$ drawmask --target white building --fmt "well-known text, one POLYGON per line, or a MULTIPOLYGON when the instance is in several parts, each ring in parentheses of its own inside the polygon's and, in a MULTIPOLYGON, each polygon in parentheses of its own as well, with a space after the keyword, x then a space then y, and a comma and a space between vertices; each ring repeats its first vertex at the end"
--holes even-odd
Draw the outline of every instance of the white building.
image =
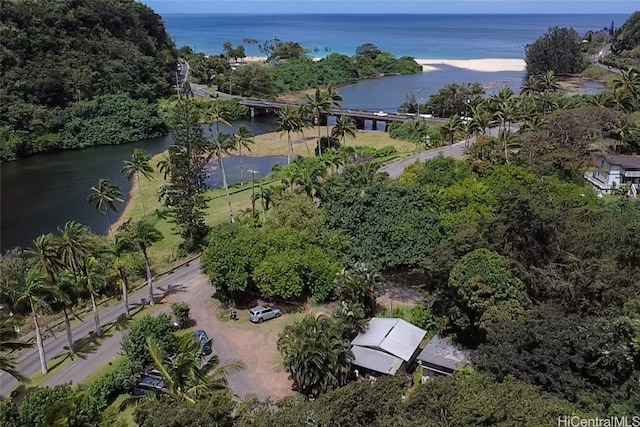
POLYGON ((399 318, 384 318, 374 317, 370 321, 366 330, 353 339, 351 348, 354 358, 352 364, 371 372, 393 375, 399 372, 404 372, 409 364, 414 361, 422 341, 426 334, 425 331, 399 318))
POLYGON ((596 161, 596 170, 594 171, 585 173, 585 178, 595 189, 599 197, 605 194, 611 194, 614 190, 624 186, 629 186, 629 195, 635 198, 640 190, 640 156, 634 155, 610 155, 608 156, 599 156, 596 161))

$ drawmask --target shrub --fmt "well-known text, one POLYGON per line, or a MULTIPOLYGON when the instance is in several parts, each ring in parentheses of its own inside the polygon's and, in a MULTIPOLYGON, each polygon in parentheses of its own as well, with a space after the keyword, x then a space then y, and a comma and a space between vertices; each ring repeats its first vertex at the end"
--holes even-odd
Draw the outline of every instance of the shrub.
POLYGON ((173 303, 171 306, 171 310, 174 316, 176 321, 179 325, 183 325, 189 320, 190 316, 190 307, 187 303, 182 302, 178 303, 173 303))
POLYGON ((73 390, 71 386, 67 385, 62 385, 51 388, 47 387, 42 388, 38 388, 26 396, 19 408, 19 413, 20 425, 24 427, 45 427, 44 423, 46 411, 55 404, 69 397, 73 394, 73 390))
POLYGON ((125 333, 122 339, 121 345, 123 354, 128 357, 131 362, 136 365, 144 366, 151 362, 147 344, 147 339, 153 339, 165 353, 175 350, 175 337, 173 333, 173 325, 170 316, 163 313, 156 317, 146 316, 135 321, 125 333))
POLYGON ((0 427, 16 427, 20 426, 19 418, 19 414, 16 406, 12 400, 8 397, 0 400, 0 427))
POLYGON ((102 376, 94 380, 87 388, 87 394, 96 402, 96 406, 101 410, 108 406, 117 396, 130 389, 135 385, 139 378, 143 366, 133 363, 129 359, 125 358, 118 362, 114 369, 106 373, 102 376))

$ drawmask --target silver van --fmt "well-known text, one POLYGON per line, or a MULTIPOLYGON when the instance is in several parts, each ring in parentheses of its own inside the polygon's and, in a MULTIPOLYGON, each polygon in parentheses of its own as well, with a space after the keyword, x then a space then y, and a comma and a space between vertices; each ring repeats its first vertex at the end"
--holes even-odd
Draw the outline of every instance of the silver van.
POLYGON ((258 306, 249 310, 249 320, 255 323, 262 323, 263 321, 278 317, 282 314, 280 309, 266 306, 258 306))

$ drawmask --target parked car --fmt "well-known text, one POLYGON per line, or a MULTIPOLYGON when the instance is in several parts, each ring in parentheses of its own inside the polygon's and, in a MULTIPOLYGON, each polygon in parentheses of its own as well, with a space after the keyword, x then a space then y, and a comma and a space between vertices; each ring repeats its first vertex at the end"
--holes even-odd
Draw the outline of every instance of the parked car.
POLYGON ((199 342, 200 346, 200 350, 202 355, 208 355, 212 353, 211 341, 207 334, 204 330, 195 330, 195 339, 199 342))
POLYGON ((249 320, 255 323, 262 323, 263 321, 278 317, 282 314, 280 309, 267 306, 258 306, 249 310, 249 320))

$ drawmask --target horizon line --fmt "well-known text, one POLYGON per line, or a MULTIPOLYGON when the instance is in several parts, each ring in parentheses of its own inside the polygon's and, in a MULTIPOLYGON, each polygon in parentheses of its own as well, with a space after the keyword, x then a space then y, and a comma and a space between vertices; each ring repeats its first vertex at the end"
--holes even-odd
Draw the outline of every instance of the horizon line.
POLYGON ((450 13, 436 12, 432 13, 426 12, 411 13, 405 12, 371 12, 367 13, 353 12, 259 12, 230 12, 226 11, 222 12, 161 12, 153 11, 158 14, 175 15, 268 15, 397 15, 407 15, 411 16, 420 15, 445 16, 462 16, 491 15, 497 16, 504 15, 562 15, 566 16, 611 15, 623 15, 632 14, 635 12, 603 12, 581 13, 564 13, 542 12, 502 12, 498 13, 486 12, 460 13, 450 13))

